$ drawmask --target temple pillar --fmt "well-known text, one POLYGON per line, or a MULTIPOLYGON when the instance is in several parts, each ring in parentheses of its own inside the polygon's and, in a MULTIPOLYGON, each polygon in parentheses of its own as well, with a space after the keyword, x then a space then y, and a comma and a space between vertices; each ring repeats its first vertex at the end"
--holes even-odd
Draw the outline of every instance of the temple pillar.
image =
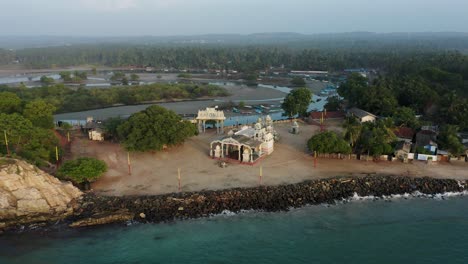
POLYGON ((241 161, 241 145, 238 145, 238 160, 241 161))
POLYGON ((224 156, 224 145, 225 144, 221 143, 221 158, 225 157, 224 156))

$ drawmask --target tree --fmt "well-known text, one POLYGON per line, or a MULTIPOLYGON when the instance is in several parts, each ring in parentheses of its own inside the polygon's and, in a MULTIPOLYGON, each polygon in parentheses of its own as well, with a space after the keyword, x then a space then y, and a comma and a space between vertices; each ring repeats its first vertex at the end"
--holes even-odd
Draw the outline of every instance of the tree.
POLYGON ((344 130, 345 128, 345 133, 344 137, 349 143, 353 148, 360 137, 362 128, 361 124, 357 118, 353 116, 347 116, 343 125, 344 130))
POLYGON ((162 150, 164 146, 172 146, 183 143, 188 138, 197 134, 197 129, 195 125, 187 121, 183 121, 180 116, 174 112, 157 105, 154 105, 149 107, 145 110, 132 115, 129 119, 117 128, 118 134, 121 139, 123 139, 123 144, 128 151, 139 151, 162 150))
POLYGON ((121 81, 122 83, 122 85, 128 85, 129 83, 128 79, 126 78, 128 77, 123 77, 121 81))
POLYGON ((21 105, 22 103, 20 98, 15 94, 11 92, 0 92, 0 113, 5 113, 9 114, 11 113, 20 112, 21 110, 21 105))
POLYGON ((65 82, 70 82, 72 81, 71 72, 67 71, 63 71, 59 73, 61 79, 65 82))
POLYGON ((110 78, 111 81, 122 81, 122 80, 125 76, 125 74, 121 72, 114 72, 114 73, 110 78))
POLYGON ((346 82, 341 85, 338 89, 339 95, 346 99, 351 106, 356 106, 360 107, 361 100, 364 96, 364 94, 368 87, 367 79, 361 75, 356 73, 352 73, 348 78, 346 82))
POLYGON ((305 80, 301 77, 295 77, 291 80, 291 84, 294 86, 300 87, 304 87, 306 84, 305 80))
POLYGON ((49 104, 42 100, 38 100, 27 103, 23 112, 23 116, 31 121, 33 125, 39 127, 49 129, 54 127, 54 121, 53 114, 56 109, 53 105, 49 104))
POLYGON ((396 140, 396 136, 394 134, 392 130, 392 125, 393 121, 390 119, 387 120, 378 120, 374 122, 367 122, 363 123, 361 131, 360 136, 356 144, 356 148, 357 147, 361 153, 368 153, 374 156, 378 156, 386 154, 390 154, 394 151, 391 144, 396 140))
POLYGON ((331 131, 326 131, 328 132, 323 132, 319 134, 315 135, 309 139, 307 144, 310 151, 315 151, 318 153, 332 153, 351 154, 351 148, 349 144, 342 138, 338 136, 335 132, 331 131))
POLYGON ((92 75, 97 75, 97 71, 96 67, 93 67, 91 70, 92 75))
POLYGON ((398 107, 393 116, 393 120, 394 120, 396 126, 405 126, 410 127, 416 130, 419 126, 419 122, 417 118, 416 117, 415 113, 411 108, 407 107, 398 107))
MULTIPOLYGON (((50 129, 43 129, 32 125, 31 121, 16 113, 12 114, 6 114, 0 113, 0 131, 5 131, 9 142, 10 151, 34 163, 39 166, 44 165, 46 161, 51 161, 55 159, 55 148, 58 144, 58 139, 50 129)), ((5 154, 5 149, 1 147, 0 151, 5 154)))
POLYGON ((56 81, 52 78, 44 75, 42 77, 41 75, 40 81, 42 85, 47 86, 52 84, 56 81))
POLYGON ((438 137, 439 149, 446 150, 452 154, 453 155, 457 156, 463 153, 465 148, 461 141, 461 140, 458 136, 458 127, 453 125, 445 125, 441 130, 438 137))
POLYGON ((133 82, 138 82, 140 78, 140 76, 136 74, 132 73, 130 76, 130 81, 133 82))
POLYGON ((107 119, 104 123, 104 129, 106 133, 107 136, 109 136, 114 139, 118 139, 118 127, 124 123, 125 121, 125 120, 119 117, 115 117, 117 118, 111 118, 107 119))
POLYGON ((284 101, 281 106, 284 111, 286 116, 292 117, 296 115, 303 116, 307 116, 307 111, 312 99, 312 93, 309 89, 305 88, 300 88, 293 90, 285 97, 284 101))
POLYGON ((86 157, 82 157, 77 159, 64 162, 62 166, 57 170, 57 176, 62 179, 70 180, 77 183, 91 182, 97 180, 101 175, 107 171, 107 167, 106 163, 100 160, 93 158, 86 157))
POLYGON ((342 106, 343 100, 338 96, 330 96, 332 97, 328 97, 327 102, 324 106, 324 108, 328 111, 337 111, 342 110, 342 106))
POLYGON ((240 101, 238 104, 239 109, 240 108, 244 108, 245 106, 245 102, 244 101, 240 101))

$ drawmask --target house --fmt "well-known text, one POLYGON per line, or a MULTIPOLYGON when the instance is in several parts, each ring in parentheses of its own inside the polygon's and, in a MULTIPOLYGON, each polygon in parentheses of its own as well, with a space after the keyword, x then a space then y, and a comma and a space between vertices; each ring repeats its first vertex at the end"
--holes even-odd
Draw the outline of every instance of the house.
POLYGON ((394 156, 398 159, 407 162, 408 160, 409 153, 411 152, 411 148, 412 144, 411 142, 401 141, 395 146, 394 156))
POLYGON ((91 130, 88 132, 89 139, 95 141, 104 141, 104 131, 100 128, 96 128, 91 130))
POLYGON ((377 118, 378 117, 368 112, 358 108, 355 108, 355 107, 348 110, 348 116, 353 116, 357 118, 361 123, 368 122, 375 122, 377 118))
POLYGON ((421 130, 416 134, 416 138, 415 143, 413 149, 414 152, 419 152, 417 151, 423 149, 432 154, 436 153, 438 148, 438 144, 436 142, 437 137, 437 133, 431 130, 421 130))
POLYGON ((415 134, 414 130, 410 128, 406 127, 398 127, 393 131, 398 140, 399 141, 408 142, 412 142, 415 134))

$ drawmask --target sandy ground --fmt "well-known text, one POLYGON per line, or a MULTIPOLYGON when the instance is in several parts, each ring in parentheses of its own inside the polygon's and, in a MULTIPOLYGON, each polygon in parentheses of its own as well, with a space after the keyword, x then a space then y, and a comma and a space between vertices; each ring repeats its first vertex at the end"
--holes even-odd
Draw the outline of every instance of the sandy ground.
MULTIPOLYGON (((181 181, 182 191, 213 190, 238 187, 251 187, 259 185, 259 171, 261 166, 263 173, 262 183, 266 185, 274 185, 299 182, 309 179, 315 179, 338 176, 355 176, 373 174, 383 174, 438 177, 443 178, 468 179, 468 163, 456 164, 444 163, 432 165, 428 165, 422 162, 414 162, 410 164, 403 164, 399 162, 382 162, 324 159, 318 159, 316 169, 312 156, 306 151, 306 140, 320 129, 316 126, 302 124, 300 135, 288 134, 289 124, 277 124, 276 129, 281 135, 281 141, 275 145, 275 150, 272 154, 253 166, 230 162, 227 168, 218 167, 218 161, 209 158, 209 142, 218 137, 213 131, 187 140, 185 144, 165 151, 153 153, 130 153, 132 174, 128 174, 127 153, 119 145, 108 142, 92 142, 86 139, 75 139, 72 145, 72 156, 93 156, 104 160, 109 165, 109 171, 98 181, 92 185, 94 190, 107 195, 127 195, 158 194, 178 192, 177 170, 181 168, 181 181)), ((331 130, 341 130, 338 124, 328 124, 331 130)))

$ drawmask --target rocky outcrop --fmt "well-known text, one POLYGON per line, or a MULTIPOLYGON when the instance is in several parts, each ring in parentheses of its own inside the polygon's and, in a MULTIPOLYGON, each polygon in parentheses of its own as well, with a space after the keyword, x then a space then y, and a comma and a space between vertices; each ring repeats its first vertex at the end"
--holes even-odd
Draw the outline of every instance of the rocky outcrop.
POLYGON ((73 213, 73 206, 75 201, 82 196, 82 192, 71 184, 63 182, 32 165, 20 160, 2 158, 0 161, 0 230, 11 227, 59 220, 65 218, 73 213))
POLYGON ((419 192, 427 195, 450 192, 463 192, 468 183, 454 180, 427 178, 415 178, 396 176, 369 176, 367 177, 343 178, 326 179, 302 182, 297 184, 251 188, 241 188, 228 190, 173 194, 154 196, 126 197, 114 197, 96 196, 92 194, 88 194, 84 197, 80 206, 71 220, 77 222, 71 226, 83 226, 80 219, 86 219, 85 226, 119 222, 119 218, 126 222, 131 219, 142 222, 159 222, 208 216, 221 213, 226 210, 233 212, 244 210, 282 211, 294 207, 299 207, 310 204, 332 203, 336 201, 352 197, 355 193, 361 196, 368 196, 372 195, 378 197, 399 194, 419 192))

